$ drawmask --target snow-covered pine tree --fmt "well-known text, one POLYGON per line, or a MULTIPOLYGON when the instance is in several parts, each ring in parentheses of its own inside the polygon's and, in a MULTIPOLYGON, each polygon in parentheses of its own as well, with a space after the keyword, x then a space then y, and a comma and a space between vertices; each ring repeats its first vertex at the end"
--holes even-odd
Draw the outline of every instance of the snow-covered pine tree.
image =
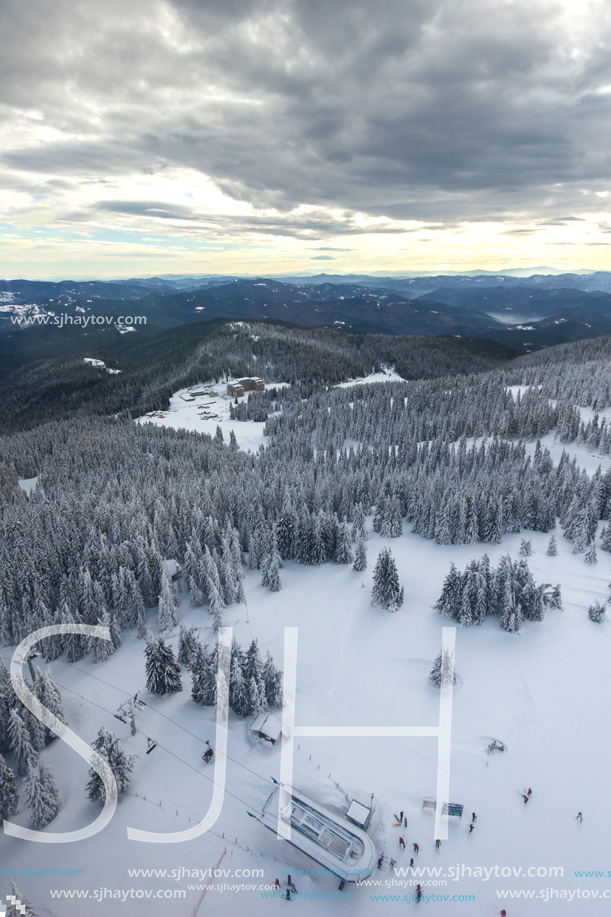
POLYGON ((598 559, 594 540, 593 539, 585 555, 584 560, 587 564, 591 565, 596 564, 598 559))
POLYGON ((267 710, 267 702, 264 691, 264 687, 253 678, 251 678, 248 684, 248 710, 247 715, 254 717, 267 710))
POLYGON ((185 668, 190 669, 197 649, 198 641, 193 628, 187 628, 183 621, 180 626, 177 660, 180 664, 185 666, 185 668))
POLYGON ((556 538, 553 534, 550 538, 546 552, 548 556, 557 556, 558 553, 557 542, 556 538))
POLYGON ((400 585, 396 565, 390 549, 386 547, 380 550, 373 574, 373 585, 371 599, 372 606, 384 608, 392 612, 397 611, 404 601, 404 590, 400 585))
POLYGON ((26 784, 26 791, 27 803, 32 815, 32 823, 35 829, 43 828, 55 818, 62 804, 61 797, 50 770, 41 762, 30 764, 27 771, 26 784))
POLYGON ((354 557, 353 569, 358 572, 361 572, 365 570, 367 566, 367 559, 366 536, 359 535, 356 541, 354 557))
POLYGON ((116 615, 113 615, 110 626, 110 632, 112 643, 116 651, 122 644, 122 635, 121 628, 116 615))
MULTIPOLYGON (((115 733, 103 726, 99 729, 97 737, 91 746, 105 760, 111 769, 116 781, 119 801, 128 789, 135 764, 135 756, 127 753, 122 747, 119 739, 115 733)), ((91 767, 89 773, 89 780, 86 786, 86 795, 92 801, 102 805, 105 801, 105 790, 103 782, 99 774, 91 767)))
POLYGON ((19 798, 15 778, 13 773, 6 763, 4 757, 0 754, 0 826, 5 818, 12 816, 17 812, 19 798))
POLYGON ((225 606, 222 597, 221 592, 214 581, 215 580, 209 580, 209 595, 210 599, 209 612, 213 619, 212 628, 214 633, 218 633, 222 625, 222 612, 225 606))
POLYGON ((436 657, 432 670, 429 675, 429 679, 439 688, 448 684, 450 680, 450 670, 452 670, 453 676, 452 683, 456 685, 456 674, 453 668, 452 660, 447 649, 444 654, 442 649, 436 657))
POLYGON ((522 539, 519 552, 521 556, 532 556, 532 545, 530 540, 522 539))
POLYGON ((588 616, 594 623, 602 623, 606 617, 606 608, 605 604, 601 604, 597 599, 588 607, 588 616))
POLYGON ((16 761, 18 774, 23 777, 27 772, 29 767, 35 765, 38 759, 38 756, 32 744, 31 737, 24 720, 19 714, 16 709, 12 708, 9 717, 8 733, 10 749, 14 756, 16 761))
POLYGON ((249 702, 247 690, 244 680, 241 663, 238 657, 234 656, 231 663, 229 704, 232 710, 239 716, 246 716, 249 708, 249 702))
POLYGON ((9 745, 8 730, 11 707, 14 696, 9 672, 0 656, 0 752, 9 750, 9 745))
POLYGON ((145 666, 147 682, 146 683, 147 689, 150 693, 162 695, 182 691, 182 685, 180 677, 180 667, 175 658, 172 648, 166 644, 162 636, 157 639, 152 636, 147 640, 145 648, 145 666))
POLYGON ((80 585, 80 607, 81 613, 84 623, 95 624, 107 609, 104 597, 104 593, 99 583, 91 577, 89 570, 86 569, 81 572, 80 585))
MULTIPOLYGON (((104 662, 116 651, 112 640, 107 640, 96 637, 89 637, 90 652, 94 663, 99 663, 104 662)), ((107 611, 104 611, 102 617, 97 621, 98 625, 110 628, 111 624, 111 618, 107 611)))
POLYGON ((145 639, 147 632, 147 615, 146 608, 143 603, 142 610, 138 612, 137 627, 137 633, 138 639, 145 639))
POLYGON ((197 703, 206 706, 214 706, 216 702, 216 654, 209 654, 206 648, 199 644, 192 665, 192 699, 197 703))
POLYGON ((562 603, 561 588, 559 583, 551 590, 549 605, 549 607, 555 609, 562 610, 563 606, 562 603))
POLYGON ((282 674, 275 667, 269 651, 267 651, 266 658, 263 668, 263 680, 265 688, 265 695, 268 707, 278 708, 282 706, 283 700, 283 683, 282 674))
POLYGON ((601 549, 607 552, 611 552, 611 523, 603 528, 601 535, 601 549))
MULTIPOLYGON (((61 694, 49 670, 44 670, 39 669, 37 673, 33 688, 33 692, 41 703, 58 719, 63 723, 67 722, 64 712, 61 694)), ((48 744, 56 738, 56 734, 49 729, 45 727, 46 741, 48 744)))
POLYGON ((457 618, 461 607, 462 591, 462 577, 455 565, 451 563, 450 570, 445 578, 440 597, 433 607, 440 613, 455 619, 457 618))
MULTIPOLYGON (((65 633, 63 636, 63 646, 66 653, 66 660, 69 662, 76 662, 82 659, 87 653, 87 639, 84 635, 76 633, 65 633)), ((73 625, 82 623, 79 615, 71 612, 67 602, 64 602, 60 623, 73 625)))
POLYGON ((358 543, 360 539, 367 540, 367 534, 365 520, 362 505, 361 503, 357 503, 354 510, 354 514, 352 530, 351 534, 353 542, 358 543))
POLYGON ((341 523, 338 528, 338 534, 335 549, 335 562, 342 564, 348 564, 352 563, 354 559, 351 548, 351 540, 348 528, 345 523, 341 523))
POLYGON ((511 605, 501 617, 500 624, 501 628, 512 634, 520 633, 522 616, 520 603, 511 605))
POLYGON ((170 578, 164 565, 162 570, 161 579, 161 593, 159 597, 159 633, 165 633, 171 632, 178 623, 178 605, 174 587, 170 578))

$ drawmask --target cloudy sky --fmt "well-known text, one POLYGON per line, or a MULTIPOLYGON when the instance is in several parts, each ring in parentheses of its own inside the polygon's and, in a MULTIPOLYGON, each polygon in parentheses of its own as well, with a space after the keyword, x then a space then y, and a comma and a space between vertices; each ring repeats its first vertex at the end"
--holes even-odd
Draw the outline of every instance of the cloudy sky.
POLYGON ((550 265, 560 268, 611 268, 611 4, 604 0, 123 0, 0 0, 0 277, 125 276, 176 272, 245 273, 454 270, 550 265))

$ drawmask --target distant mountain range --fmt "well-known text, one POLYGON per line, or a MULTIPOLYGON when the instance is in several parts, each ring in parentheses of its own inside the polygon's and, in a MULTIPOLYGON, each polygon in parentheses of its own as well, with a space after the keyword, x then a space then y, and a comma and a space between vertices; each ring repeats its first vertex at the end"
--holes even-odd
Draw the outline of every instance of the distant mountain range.
POLYGON ((293 277, 290 282, 276 279, 196 276, 171 276, 112 281, 0 281, 0 358, 4 372, 34 360, 111 346, 123 336, 150 338, 171 327, 209 320, 270 320, 305 327, 326 327, 348 332, 489 338, 522 352, 556 344, 611 333, 611 272, 534 275, 525 278, 507 274, 445 275, 401 278, 364 275, 293 277), (138 325, 136 316, 147 320, 138 325))

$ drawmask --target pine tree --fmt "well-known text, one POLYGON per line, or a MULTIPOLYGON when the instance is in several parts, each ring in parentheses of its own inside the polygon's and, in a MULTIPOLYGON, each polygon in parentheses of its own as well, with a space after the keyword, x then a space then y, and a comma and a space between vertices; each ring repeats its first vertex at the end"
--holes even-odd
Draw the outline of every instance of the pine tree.
POLYGON ((532 548, 531 541, 522 539, 519 552, 521 556, 532 556, 532 548))
POLYGON ((598 559, 596 549, 595 543, 596 542, 592 541, 585 555, 584 559, 587 564, 591 565, 596 564, 598 559))
POLYGON ((165 633, 172 631, 178 622, 178 605, 176 596, 173 585, 164 567, 161 579, 161 593, 159 597, 159 633, 165 633))
POLYGON ((389 548, 382 548, 379 554, 373 574, 373 585, 371 599, 372 607, 382 607, 394 613, 404 602, 404 590, 400 586, 395 561, 389 548))
POLYGON ((547 549, 547 556, 557 556, 558 552, 556 536, 552 535, 549 542, 547 549))
POLYGON ((192 699, 197 703, 206 706, 214 706, 216 703, 216 655, 210 655, 205 648, 199 644, 192 665, 192 699))
POLYGON ((10 675, 2 658, 0 656, 0 751, 7 751, 9 747, 8 731, 10 714, 14 697, 10 675))
POLYGON ((0 754, 0 826, 5 818, 12 816, 17 812, 19 798, 15 778, 13 773, 6 763, 4 757, 0 754))
POLYGON ((29 767, 35 765, 38 759, 38 755, 33 747, 31 737, 23 718, 19 715, 15 709, 12 709, 9 718, 8 733, 10 748, 16 760, 18 773, 21 777, 27 773, 29 767))
POLYGON ((172 648, 166 644, 162 636, 157 639, 151 636, 148 640, 145 649, 145 666, 147 681, 147 689, 150 693, 162 695, 177 692, 182 690, 180 675, 180 667, 176 661, 172 648))
POLYGON ((212 628, 214 633, 218 633, 222 625, 222 612, 225 606, 220 591, 217 587, 215 582, 212 579, 209 583, 210 601, 209 612, 213 620, 212 628))
POLYGON ((365 570, 367 566, 367 559, 366 536, 359 535, 356 542, 353 569, 357 572, 361 572, 365 570))
POLYGON ((552 589, 549 604, 552 609, 562 610, 563 607, 562 602, 561 592, 561 588, 559 584, 558 584, 552 589))
POLYGON ((594 603, 589 606, 588 611, 588 615, 591 620, 596 623, 602 623, 606 617, 606 608, 605 604, 601 604, 597 599, 594 603))
POLYGON ((261 685, 253 678, 251 678, 248 684, 248 715, 254 717, 267 710, 267 703, 264 692, 261 685))
POLYGON ((604 527, 601 533, 601 549, 607 552, 611 552, 611 524, 605 527, 604 527))
MULTIPOLYGON (((90 637, 89 640, 91 656, 94 663, 100 663, 105 661, 115 652, 115 648, 112 639, 108 640, 96 637, 90 637)), ((110 616, 106 610, 98 622, 98 625, 110 628, 111 624, 110 616)))
POLYGON ((26 780, 26 789, 27 803, 32 815, 32 823, 35 829, 43 828, 55 818, 61 806, 61 798, 51 772, 41 761, 36 764, 31 764, 28 768, 26 780))
MULTIPOLYGON (((115 733, 102 726, 98 732, 98 736, 92 744, 92 748, 104 759, 111 769, 115 778, 119 800, 128 789, 135 764, 135 756, 126 753, 122 747, 118 738, 115 733)), ((102 805, 105 801, 105 786, 100 776, 92 767, 89 771, 89 780, 86 786, 87 797, 92 801, 102 805)))
POLYGON ((110 632, 112 643, 116 651, 122 644, 122 635, 121 628, 116 615, 115 614, 112 618, 110 626, 110 632))
POLYGON ((433 607, 440 613, 452 618, 457 619, 461 607, 462 593, 462 577, 453 562, 451 563, 450 570, 445 579, 440 597, 433 607))
POLYGON ((181 622, 180 627, 177 661, 188 669, 190 669, 197 649, 198 642, 193 628, 187 628, 183 621, 181 622))
POLYGON ((269 651, 267 651, 266 658, 263 668, 263 679, 265 690, 265 695, 268 707, 278 708, 282 706, 283 700, 283 685, 282 674, 275 667, 269 651))
POLYGON ((339 525, 337 540, 335 550, 335 562, 342 564, 348 564, 352 563, 354 559, 351 548, 351 543, 350 534, 345 523, 339 525))
POLYGON ((455 684, 457 679, 455 671, 453 669, 453 662, 447 649, 444 654, 442 649, 436 657, 432 670, 429 675, 429 679, 439 688, 448 684, 450 679, 450 669, 453 676, 452 683, 455 684))
POLYGON ((235 656, 232 661, 231 665, 230 682, 230 690, 229 701, 231 709, 239 716, 246 716, 249 708, 247 689, 243 678, 242 667, 239 658, 235 656))
MULTIPOLYGON (((67 723, 66 718, 64 713, 62 700, 60 692, 53 679, 50 670, 43 671, 39 669, 37 673, 34 685, 34 693, 40 702, 62 723, 67 723)), ((56 738, 56 733, 45 727, 46 737, 46 742, 49 743, 56 738)))
POLYGON ((507 611, 501 617, 500 625, 502 629, 512 634, 520 633, 522 616, 521 613, 521 608, 519 604, 516 604, 509 607, 507 611))

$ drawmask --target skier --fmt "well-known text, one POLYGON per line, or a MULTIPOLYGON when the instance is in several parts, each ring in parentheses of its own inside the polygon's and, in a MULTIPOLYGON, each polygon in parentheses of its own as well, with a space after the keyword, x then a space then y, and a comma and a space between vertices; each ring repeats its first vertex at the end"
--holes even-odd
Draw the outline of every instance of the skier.
POLYGON ((523 800, 525 805, 529 800, 530 797, 528 795, 524 794, 523 795, 523 800))
POLYGON ((507 917, 507 913, 505 909, 502 909, 500 912, 500 917, 507 917))
POLYGON ((393 869, 396 865, 396 860, 392 858, 390 858, 389 863, 390 868, 393 869))
POLYGON ((413 843, 413 847, 414 853, 419 854, 419 846, 417 843, 413 843))
POLYGON ((278 878, 276 878, 274 884, 275 889, 279 889, 280 887, 280 883, 278 878))
POLYGON ((583 817, 582 812, 578 812, 577 816, 576 817, 580 822, 581 823, 583 819, 583 817))
POLYGON ((404 827, 407 828, 408 824, 408 822, 407 817, 404 817, 404 827))
POLYGON ((471 832, 473 831, 475 826, 474 825, 472 822, 469 826, 469 833, 473 833, 471 832))
POLYGON ((419 882, 416 887, 416 901, 418 902, 421 900, 422 896, 422 890, 421 885, 419 882))
POLYGON ((381 869, 382 867, 384 857, 383 853, 378 859, 377 866, 378 869, 381 869))
POLYGON ((413 856, 410 860, 409 867, 412 868, 413 868, 414 864, 414 861, 413 856))
POLYGON ((405 850, 405 841, 403 837, 400 837, 399 840, 399 845, 402 850, 405 850))
POLYGON ((438 854, 441 845, 441 841, 440 839, 436 839, 435 843, 437 852, 438 854))
POLYGON ((529 797, 532 795, 532 790, 529 786, 527 793, 529 797))
POLYGON ((404 813, 402 809, 400 812, 399 818, 399 822, 402 822, 404 817, 404 813))
POLYGON ((475 823, 477 819, 477 816, 475 812, 472 812, 472 822, 475 823))
POLYGON ((290 890, 287 886, 285 897, 284 895, 284 900, 292 900, 290 894, 290 890))

